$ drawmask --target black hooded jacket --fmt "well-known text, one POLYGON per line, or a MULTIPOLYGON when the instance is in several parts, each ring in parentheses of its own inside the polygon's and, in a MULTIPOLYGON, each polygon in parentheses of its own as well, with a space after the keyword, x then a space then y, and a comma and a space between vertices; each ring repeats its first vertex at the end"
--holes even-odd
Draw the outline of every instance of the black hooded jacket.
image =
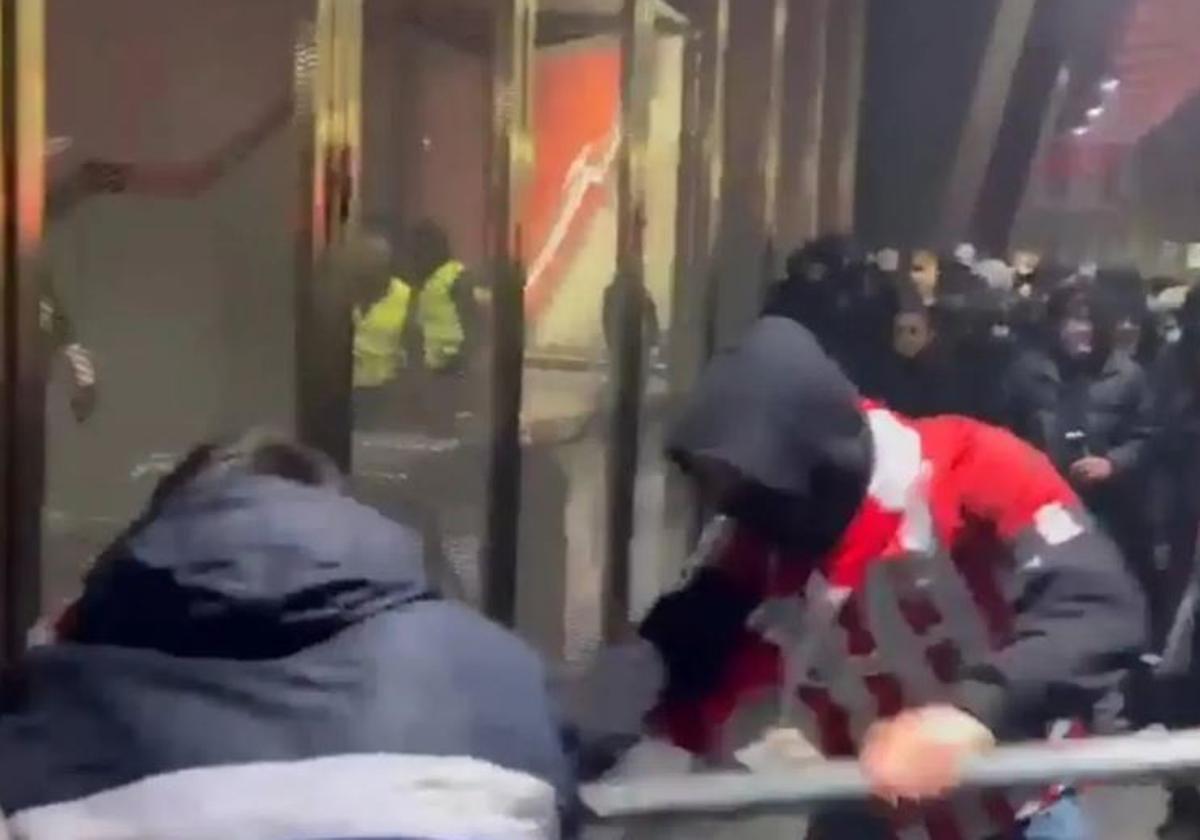
POLYGON ((823 353, 813 336, 786 318, 762 318, 739 347, 716 358, 702 378, 672 438, 671 454, 685 471, 712 462, 725 465, 743 479, 721 510, 739 526, 682 588, 661 598, 639 631, 661 656, 669 678, 655 719, 678 744, 704 750, 719 716, 734 707, 740 691, 760 691, 780 676, 764 657, 763 638, 750 619, 765 601, 795 595, 803 605, 814 570, 859 601, 868 574, 888 568, 919 570, 944 550, 967 577, 985 576, 996 600, 974 606, 998 625, 1010 622, 1014 632, 959 670, 950 698, 991 727, 1002 738, 1037 737, 1057 714, 1080 715, 1141 652, 1144 608, 1110 541, 1088 519, 1064 481, 1039 453, 1002 430, 958 416, 912 421, 865 405, 840 369, 823 353), (921 518, 920 509, 932 519, 933 543, 898 541, 921 518), (904 497, 922 499, 911 515, 904 497), (861 570, 842 577, 847 563, 861 570))
POLYGON ((1047 334, 1041 346, 1027 350, 1013 367, 1005 387, 1007 426, 1046 454, 1064 475, 1070 475, 1071 465, 1085 456, 1102 456, 1113 465, 1113 474, 1107 481, 1093 485, 1077 483, 1076 489, 1089 507, 1112 532, 1133 565, 1144 565, 1150 548, 1148 508, 1145 500, 1151 444, 1157 432, 1152 385, 1140 365, 1132 357, 1113 349, 1114 314, 1107 301, 1089 289, 1072 289, 1067 287, 1053 295, 1049 305, 1047 334), (1058 346, 1058 330, 1073 299, 1085 306, 1094 324, 1094 352, 1082 359, 1069 359, 1058 346))

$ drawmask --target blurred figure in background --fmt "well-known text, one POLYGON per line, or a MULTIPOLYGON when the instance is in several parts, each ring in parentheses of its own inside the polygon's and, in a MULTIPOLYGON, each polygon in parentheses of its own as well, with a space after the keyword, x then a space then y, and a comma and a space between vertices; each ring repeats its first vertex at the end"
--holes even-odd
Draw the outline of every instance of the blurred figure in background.
POLYGON ((354 339, 356 406, 366 425, 399 424, 405 419, 399 412, 420 410, 437 426, 444 428, 466 404, 466 389, 455 384, 468 373, 480 327, 474 299, 474 285, 463 264, 454 258, 447 234, 435 222, 424 220, 407 233, 398 260, 386 238, 369 234, 353 245, 351 263, 355 332, 354 339), (420 400, 404 394, 405 386, 420 393, 420 400))
POLYGON ((1041 256, 1035 252, 1027 249, 1021 249, 1013 253, 1011 262, 1014 272, 1014 293, 1021 298, 1028 298, 1034 295, 1038 282, 1039 270, 1041 266, 1041 256))
POLYGON ((975 247, 967 242, 956 247, 953 253, 940 260, 940 270, 938 280, 937 295, 939 300, 968 299, 986 284, 975 271, 977 254, 975 247))
MULTIPOLYGON (((1164 348, 1155 371, 1154 382, 1160 432, 1153 451, 1161 527, 1167 555, 1164 607, 1173 617, 1150 700, 1152 719, 1173 728, 1200 727, 1200 643, 1200 565, 1197 561, 1197 536, 1200 525, 1200 289, 1192 287, 1178 313, 1180 338, 1164 348)), ((1184 775, 1168 781, 1169 803, 1167 820, 1158 835, 1169 840, 1195 840, 1200 837, 1200 793, 1193 780, 1184 775)))
POLYGON ((1114 349, 1133 358, 1148 371, 1153 366, 1159 347, 1159 337, 1151 317, 1147 284, 1135 268, 1115 268, 1098 271, 1096 281, 1097 291, 1108 300, 1107 304, 1114 313, 1114 349))
POLYGON ((48 277, 43 279, 41 299, 39 303, 39 325, 47 346, 47 355, 50 360, 61 354, 67 366, 71 379, 72 393, 70 401, 73 414, 78 422, 83 423, 90 419, 96 409, 97 399, 97 375, 92 353, 78 340, 74 325, 48 277))
POLYGON ((888 407, 912 417, 929 417, 958 411, 960 406, 954 369, 939 342, 930 310, 924 305, 915 289, 910 288, 901 291, 899 309, 894 318, 891 353, 883 363, 882 382, 878 395, 888 407))
POLYGON ((1154 372, 1155 405, 1158 419, 1158 435, 1153 450, 1155 475, 1159 482, 1163 535, 1168 557, 1164 589, 1168 596, 1164 605, 1172 614, 1193 570, 1200 526, 1200 291, 1193 287, 1178 315, 1181 332, 1179 341, 1165 349, 1154 372))
POLYGON ((621 306, 623 290, 628 289, 635 297, 634 306, 640 315, 641 328, 640 345, 642 360, 643 382, 653 359, 659 356, 662 333, 657 307, 649 291, 643 283, 623 284, 617 277, 605 289, 602 300, 602 327, 610 362, 615 365, 619 357, 619 349, 622 343, 621 317, 624 310, 621 306))
POLYGON ((368 234, 354 239, 347 245, 345 258, 354 322, 353 352, 354 356, 353 377, 356 423, 361 426, 376 426, 387 418, 397 403, 395 391, 399 384, 398 378, 406 363, 402 342, 408 315, 409 289, 392 275, 393 251, 386 238, 378 234, 368 234))
POLYGON ((939 273, 939 261, 937 256, 934 252, 927 250, 918 250, 913 255, 909 273, 910 278, 918 294, 925 305, 931 306, 935 303, 937 296, 939 273))
POLYGON ((827 351, 838 358, 844 357, 846 349, 845 325, 842 319, 841 304, 845 296, 838 286, 853 262, 853 245, 846 236, 826 236, 807 243, 788 258, 786 267, 787 277, 770 290, 763 315, 786 317, 808 328, 827 351))
POLYGON ((1164 618, 1160 602, 1161 590, 1153 560, 1153 539, 1149 521, 1148 490, 1149 447, 1154 433, 1151 386, 1145 373, 1133 358, 1115 348, 1115 318, 1106 300, 1087 282, 1071 282, 1054 291, 1048 304, 1045 338, 1040 347, 1028 348, 1014 366, 1005 388, 1006 412, 1011 428, 1047 454, 1118 543, 1129 566, 1147 594, 1156 631, 1161 631, 1164 618))
POLYGON ((893 249, 883 249, 862 262, 850 265, 838 284, 842 300, 837 312, 844 325, 843 349, 838 360, 862 392, 873 395, 880 392, 892 352, 892 337, 895 317, 899 307, 899 253, 893 249))
POLYGON ((461 373, 468 365, 479 333, 473 281, 462 262, 456 259, 448 236, 441 226, 428 219, 417 224, 408 234, 401 260, 399 281, 409 287, 413 301, 406 325, 404 346, 410 365, 437 374, 461 373))
POLYGON ((966 287, 962 292, 939 296, 935 311, 940 341, 953 366, 952 391, 956 412, 989 423, 998 424, 1003 413, 1002 390, 997 386, 1006 376, 1014 361, 1016 346, 1007 322, 1006 301, 1003 293, 992 290, 982 278, 973 274, 974 287, 966 287))
POLYGON ((0 806, 19 840, 88 840, 120 836, 169 840, 204 837, 390 837, 472 840, 481 837, 557 838, 559 817, 574 797, 541 662, 522 642, 460 604, 444 601, 424 582, 420 537, 345 496, 337 470, 324 456, 276 438, 252 434, 229 445, 202 445, 159 485, 143 515, 100 556, 77 603, 59 620, 55 639, 18 662, 0 714, 0 806))

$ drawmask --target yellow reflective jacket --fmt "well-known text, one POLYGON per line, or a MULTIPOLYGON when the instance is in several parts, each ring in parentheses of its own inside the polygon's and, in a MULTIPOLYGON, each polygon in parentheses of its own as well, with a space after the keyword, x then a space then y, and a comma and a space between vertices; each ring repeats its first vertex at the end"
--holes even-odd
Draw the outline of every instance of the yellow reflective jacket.
MULTIPOLYGON (((412 287, 401 278, 393 278, 385 296, 363 313, 360 308, 355 310, 354 369, 354 387, 359 388, 379 387, 393 380, 408 363, 403 341, 412 297, 412 287)), ((424 364, 428 370, 444 370, 457 359, 463 348, 465 333, 460 314, 454 300, 454 286, 466 269, 461 262, 448 261, 429 277, 418 295, 416 312, 423 337, 424 364)))

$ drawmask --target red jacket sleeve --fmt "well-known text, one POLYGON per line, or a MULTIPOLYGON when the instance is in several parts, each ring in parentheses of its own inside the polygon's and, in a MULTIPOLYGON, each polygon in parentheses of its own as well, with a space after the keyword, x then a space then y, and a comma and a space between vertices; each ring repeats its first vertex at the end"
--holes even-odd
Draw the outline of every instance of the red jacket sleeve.
MULTIPOLYGON (((1004 595, 1012 611, 1012 631, 1006 642, 987 659, 969 668, 960 686, 959 702, 1005 739, 1044 737, 1046 725, 1060 718, 1088 718, 1100 696, 1115 686, 1126 669, 1134 665, 1145 644, 1145 608, 1139 589, 1126 570, 1117 548, 1081 507, 1074 493, 1043 455, 1005 431, 967 420, 952 420, 960 425, 943 438, 951 442, 933 460, 941 469, 932 492, 936 516, 957 518, 959 535, 978 529, 989 530, 1008 547, 1013 568, 1000 571, 1006 583, 1004 595)), ((959 559, 970 564, 972 556, 959 559)))

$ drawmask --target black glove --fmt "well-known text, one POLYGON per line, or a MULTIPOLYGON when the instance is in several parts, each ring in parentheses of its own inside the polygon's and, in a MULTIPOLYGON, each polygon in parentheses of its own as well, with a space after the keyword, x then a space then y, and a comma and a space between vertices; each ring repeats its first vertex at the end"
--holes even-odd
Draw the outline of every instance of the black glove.
POLYGON ((743 592, 717 569, 701 569, 685 588, 660 599, 641 626, 640 635, 655 646, 668 673, 664 699, 671 701, 694 701, 711 694, 719 685, 728 661, 746 631, 746 623, 757 604, 756 599, 743 592))

